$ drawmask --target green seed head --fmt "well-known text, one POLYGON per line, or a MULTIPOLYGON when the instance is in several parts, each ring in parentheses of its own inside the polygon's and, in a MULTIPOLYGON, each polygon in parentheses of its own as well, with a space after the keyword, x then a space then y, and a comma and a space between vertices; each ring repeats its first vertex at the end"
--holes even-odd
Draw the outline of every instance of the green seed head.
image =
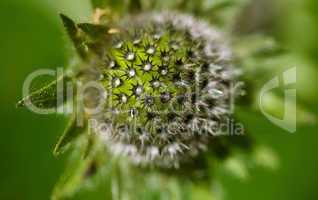
POLYGON ((207 148, 208 142, 214 137, 215 127, 224 121, 229 113, 229 103, 231 92, 229 88, 235 77, 235 73, 231 66, 230 57, 230 51, 222 39, 220 33, 208 25, 189 16, 173 13, 161 13, 157 14, 146 14, 125 19, 118 25, 120 31, 105 42, 97 62, 92 66, 98 70, 99 77, 98 81, 106 91, 105 102, 102 112, 91 117, 106 125, 96 131, 105 141, 111 152, 129 155, 134 162, 141 164, 152 164, 166 167, 177 166, 182 162, 196 155, 207 148))

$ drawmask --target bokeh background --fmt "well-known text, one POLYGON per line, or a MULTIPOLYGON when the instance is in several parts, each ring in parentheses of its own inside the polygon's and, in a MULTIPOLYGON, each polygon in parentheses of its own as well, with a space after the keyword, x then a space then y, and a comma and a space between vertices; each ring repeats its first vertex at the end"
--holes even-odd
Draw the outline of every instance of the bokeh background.
MULTIPOLYGON (((87 0, 0 0, 0 7, 0 122, 1 126, 0 153, 0 200, 40 200, 49 199, 53 188, 63 170, 66 155, 56 158, 52 154, 52 150, 65 125, 65 117, 54 115, 36 115, 25 109, 16 109, 15 104, 22 95, 22 88, 23 82, 27 75, 39 68, 53 68, 66 66, 68 62, 68 41, 59 18, 59 13, 65 13, 77 21, 89 21, 92 8, 87 0)), ((281 161, 281 167, 276 171, 272 172, 262 169, 252 169, 250 180, 244 181, 225 175, 221 176, 222 183, 225 187, 226 198, 231 200, 250 199, 267 200, 271 199, 290 200, 314 200, 318 199, 317 187, 318 183, 318 128, 317 123, 298 127, 297 133, 293 134, 288 133, 273 125, 258 112, 241 112, 241 117, 246 122, 246 126, 261 143, 272 147, 277 153, 281 161)), ((316 115, 318 114, 318 20, 318 0, 282 0, 270 1, 256 0, 256 5, 262 5, 251 14, 250 20, 254 20, 257 16, 264 19, 261 28, 291 50, 293 56, 289 60, 290 67, 297 66, 298 81, 297 86, 301 103, 309 110, 316 115), (269 20, 265 16, 273 16, 269 20)), ((250 27, 249 21, 245 21, 248 30, 259 27, 250 27)))

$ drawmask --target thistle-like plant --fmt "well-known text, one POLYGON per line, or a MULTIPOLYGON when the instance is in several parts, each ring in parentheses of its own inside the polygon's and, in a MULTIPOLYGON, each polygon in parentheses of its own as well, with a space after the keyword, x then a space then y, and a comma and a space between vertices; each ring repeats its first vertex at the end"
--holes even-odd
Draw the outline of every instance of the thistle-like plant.
POLYGON ((32 104, 39 108, 56 108, 67 102, 73 107, 73 114, 68 127, 56 146, 54 153, 58 154, 71 146, 73 150, 69 164, 69 168, 56 187, 52 198, 57 199, 71 197, 93 184, 97 194, 107 199, 145 199, 182 198, 198 193, 204 198, 210 198, 206 189, 215 182, 212 172, 217 164, 222 161, 222 167, 228 169, 244 179, 247 174, 243 160, 247 160, 253 163, 273 167, 277 166, 277 161, 269 149, 258 147, 241 124, 237 123, 233 106, 240 103, 249 106, 253 105, 253 97, 257 83, 253 76, 261 71, 251 70, 250 66, 257 61, 260 66, 262 62, 258 55, 260 51, 271 56, 283 52, 274 42, 264 37, 239 37, 224 33, 237 21, 233 16, 245 4, 241 3, 234 6, 228 1, 210 5, 207 10, 201 1, 190 2, 184 1, 177 2, 163 1, 151 4, 147 1, 130 1, 120 4, 116 1, 92 1, 95 9, 92 23, 76 23, 65 15, 60 15, 69 36, 74 44, 78 57, 74 56, 76 66, 48 86, 32 93, 19 102, 19 106, 32 104), (70 91, 67 86, 68 81, 76 87, 70 91), (214 19, 215 25, 208 24, 210 17, 214 19), (180 11, 158 11, 163 9, 178 10, 180 11), (62 82, 62 92, 57 89, 62 82), (202 188, 198 188, 194 183, 201 184, 202 188), (62 96, 63 102, 57 99, 62 96))

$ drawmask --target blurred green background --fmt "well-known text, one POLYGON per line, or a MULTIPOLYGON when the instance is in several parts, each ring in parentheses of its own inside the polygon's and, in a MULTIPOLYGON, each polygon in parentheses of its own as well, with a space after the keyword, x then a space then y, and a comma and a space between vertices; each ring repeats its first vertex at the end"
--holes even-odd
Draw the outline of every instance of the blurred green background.
MULTIPOLYGON (((68 0, 0 0, 0 89, 1 93, 0 104, 1 129, 0 150, 0 200, 40 200, 49 199, 53 187, 63 170, 65 156, 55 158, 52 154, 53 147, 65 125, 63 117, 55 115, 36 115, 25 109, 16 109, 15 104, 22 95, 22 88, 23 82, 27 75, 39 68, 55 68, 67 65, 67 39, 59 19, 59 13, 65 13, 78 21, 88 21, 91 11, 88 1, 68 0)), ((225 175, 221 177, 226 193, 226 199, 236 200, 245 199, 255 199, 262 200, 275 199, 298 200, 302 199, 311 200, 318 200, 318 158, 317 154, 318 138, 318 129, 317 124, 298 127, 296 134, 289 134, 273 125, 260 114, 247 112, 240 114, 248 129, 253 131, 253 135, 262 143, 272 147, 277 153, 281 160, 281 166, 279 170, 272 172, 261 169, 252 169, 250 181, 242 181, 225 175)), ((300 95, 300 100, 308 109, 317 115, 318 85, 318 0, 276 0, 273 8, 278 11, 270 22, 270 34, 276 38, 291 50, 294 55, 290 61, 291 66, 297 66, 298 78, 297 88, 300 95)), ((264 13, 272 11, 264 9, 264 13)))

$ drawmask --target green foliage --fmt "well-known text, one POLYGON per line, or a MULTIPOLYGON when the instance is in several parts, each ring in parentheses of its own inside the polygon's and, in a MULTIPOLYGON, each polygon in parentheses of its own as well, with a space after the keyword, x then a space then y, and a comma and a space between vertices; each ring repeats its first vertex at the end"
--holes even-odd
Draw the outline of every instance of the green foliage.
POLYGON ((97 39, 99 39, 107 34, 109 29, 107 26, 101 25, 97 25, 86 23, 80 23, 82 24, 78 24, 78 27, 84 32, 92 38, 97 39))
POLYGON ((84 45, 84 39, 79 30, 75 22, 66 16, 62 14, 61 13, 61 18, 69 36, 74 44, 75 47, 77 51, 81 58, 85 59, 87 56, 87 51, 84 45))
POLYGON ((29 95, 25 97, 17 103, 17 107, 22 107, 27 106, 31 104, 36 107, 42 109, 55 109, 61 105, 58 105, 58 98, 63 98, 63 101, 59 102, 61 103, 65 103, 66 99, 67 99, 66 92, 67 91, 66 84, 64 84, 63 83, 71 80, 72 79, 68 76, 63 76, 52 82, 46 86, 40 89, 30 93, 29 95), (63 88, 62 87, 60 91, 57 91, 58 84, 63 84, 63 88), (57 92, 62 92, 60 93, 57 92))
POLYGON ((54 154, 57 155, 61 153, 66 150, 66 149, 72 141, 76 140, 78 136, 82 133, 86 131, 87 127, 80 127, 76 124, 78 124, 76 116, 74 114, 69 122, 69 123, 63 134, 60 138, 54 149, 54 154))

